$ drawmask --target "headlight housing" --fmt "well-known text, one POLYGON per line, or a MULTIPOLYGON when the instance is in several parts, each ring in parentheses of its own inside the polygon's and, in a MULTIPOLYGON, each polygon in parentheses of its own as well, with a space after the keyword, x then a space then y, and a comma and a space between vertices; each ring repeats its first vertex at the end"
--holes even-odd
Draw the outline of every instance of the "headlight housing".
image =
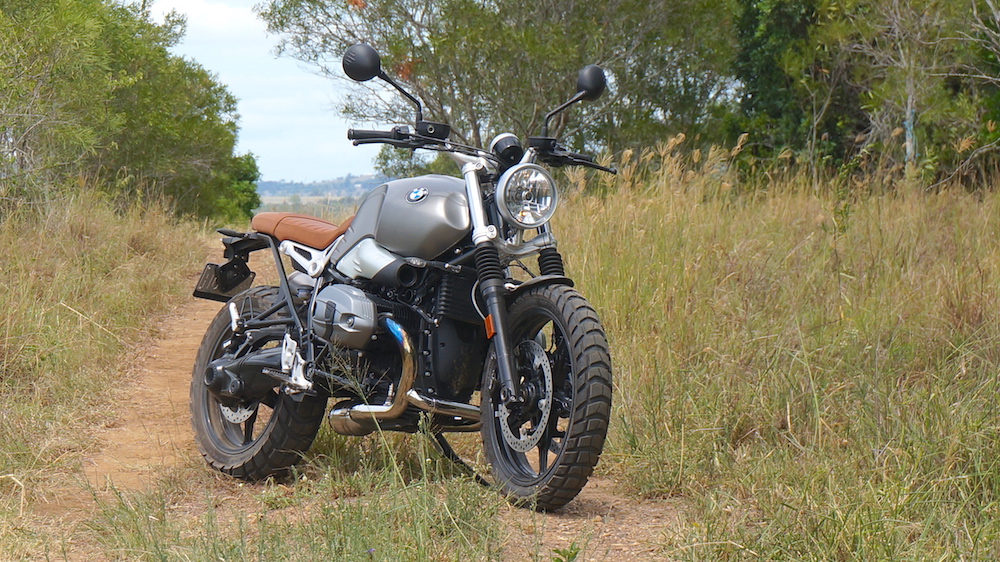
POLYGON ((498 181, 495 197, 500 215, 513 226, 522 229, 534 229, 546 223, 552 218, 558 203, 558 196, 555 181, 545 169, 535 164, 523 163, 512 167, 502 174, 498 181))

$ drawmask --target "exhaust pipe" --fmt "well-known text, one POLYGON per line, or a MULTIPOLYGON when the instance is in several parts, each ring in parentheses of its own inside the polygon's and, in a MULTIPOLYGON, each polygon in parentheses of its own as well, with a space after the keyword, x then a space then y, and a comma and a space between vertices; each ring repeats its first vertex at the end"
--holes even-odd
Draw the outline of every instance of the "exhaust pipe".
POLYGON ((376 429, 378 421, 396 418, 404 412, 408 405, 407 395, 412 389, 416 373, 416 353, 411 339, 404 329, 392 318, 384 317, 379 320, 381 326, 395 338, 402 360, 402 370, 398 387, 390 390, 385 402, 380 405, 361 404, 346 408, 335 409, 330 412, 329 417, 332 427, 337 434, 358 436, 368 434, 376 429))
POLYGON ((479 431, 481 424, 481 411, 479 407, 468 404, 423 396, 415 390, 410 390, 406 395, 411 404, 433 414, 438 414, 460 419, 473 424, 460 427, 462 431, 479 431))
POLYGON ((480 408, 472 405, 422 396, 413 388, 416 372, 416 353, 409 335, 393 318, 383 317, 379 324, 396 339, 402 361, 402 371, 398 387, 391 389, 385 402, 381 405, 361 404, 344 408, 336 408, 330 412, 329 419, 333 430, 340 435, 361 436, 371 433, 377 429, 379 421, 398 418, 410 404, 430 413, 449 416, 473 423, 461 427, 462 431, 478 431, 480 427, 480 408))

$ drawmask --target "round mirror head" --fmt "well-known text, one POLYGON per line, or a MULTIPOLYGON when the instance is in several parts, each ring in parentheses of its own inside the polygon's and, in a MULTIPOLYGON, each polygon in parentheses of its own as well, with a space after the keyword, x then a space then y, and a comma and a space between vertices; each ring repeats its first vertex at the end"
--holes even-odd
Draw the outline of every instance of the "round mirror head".
POLYGON ((586 93, 581 99, 591 101, 598 99, 604 93, 606 86, 606 80, 604 72, 599 66, 593 65, 588 65, 581 70, 579 74, 577 86, 577 91, 586 93))
POLYGON ((377 76, 381 73, 381 66, 380 57, 376 50, 367 44, 356 44, 347 49, 343 57, 343 68, 346 74, 353 80, 360 82, 367 81, 377 76))

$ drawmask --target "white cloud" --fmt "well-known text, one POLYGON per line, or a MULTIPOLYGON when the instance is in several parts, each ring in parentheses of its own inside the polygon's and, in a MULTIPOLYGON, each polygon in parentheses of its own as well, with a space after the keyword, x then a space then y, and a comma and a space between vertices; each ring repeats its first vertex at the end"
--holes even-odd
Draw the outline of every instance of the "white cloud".
POLYGON ((187 16, 189 33, 193 29, 202 32, 212 32, 216 34, 230 34, 237 35, 251 28, 264 30, 264 24, 255 15, 252 9, 254 2, 198 0, 156 0, 151 9, 151 13, 155 16, 160 18, 168 12, 172 10, 187 16))
POLYGON ((256 154, 264 180, 317 181, 352 174, 371 173, 372 161, 379 148, 372 146, 354 147, 346 139, 347 123, 337 114, 334 101, 338 94, 335 83, 312 73, 292 59, 274 57, 273 50, 278 38, 267 35, 265 24, 257 18, 251 7, 260 0, 156 0, 150 8, 154 18, 161 21, 164 14, 173 9, 187 18, 187 33, 174 52, 197 62, 218 77, 238 99, 241 129, 238 150, 256 154))

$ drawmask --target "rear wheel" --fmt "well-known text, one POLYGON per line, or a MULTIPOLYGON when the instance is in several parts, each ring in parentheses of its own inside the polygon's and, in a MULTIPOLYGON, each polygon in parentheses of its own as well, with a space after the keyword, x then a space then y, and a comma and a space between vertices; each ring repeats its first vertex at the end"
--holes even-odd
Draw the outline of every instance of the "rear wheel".
MULTIPOLYGON (((205 383, 205 372, 208 364, 226 354, 225 343, 233 336, 228 304, 214 319, 204 337, 196 359, 190 391, 192 422, 200 452, 209 464, 218 470, 239 478, 254 480, 282 474, 299 461, 303 453, 310 447, 323 420, 327 398, 322 396, 307 396, 293 397, 274 389, 257 401, 227 407, 212 395, 205 383)), ((243 319, 247 319, 268 309, 279 299, 276 287, 257 287, 232 298, 243 319)), ((280 336, 260 337, 240 353, 250 353, 280 344, 280 336)))
POLYGON ((509 309, 507 320, 514 361, 514 374, 525 400, 517 405, 505 406, 501 401, 495 353, 491 352, 484 371, 482 407, 484 448, 496 482, 513 502, 543 510, 557 509, 572 500, 583 488, 597 463, 606 437, 611 405, 611 363, 606 338, 595 311, 577 291, 562 284, 531 288, 518 296, 509 309))

